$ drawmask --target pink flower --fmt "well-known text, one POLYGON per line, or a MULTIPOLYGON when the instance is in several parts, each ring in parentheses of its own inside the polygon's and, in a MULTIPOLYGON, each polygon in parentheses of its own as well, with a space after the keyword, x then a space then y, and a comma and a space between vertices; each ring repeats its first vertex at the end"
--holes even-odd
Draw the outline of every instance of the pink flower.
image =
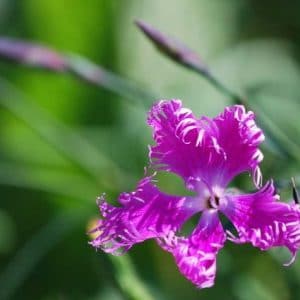
POLYGON ((181 273, 200 288, 209 287, 214 284, 216 272, 216 255, 227 239, 238 244, 247 243, 264 250, 279 246, 286 246, 292 254, 293 260, 300 245, 300 209, 298 204, 291 205, 278 201, 272 181, 267 182, 264 187, 260 188, 262 179, 259 164, 264 157, 258 147, 264 139, 263 131, 256 126, 254 112, 246 112, 244 106, 238 105, 225 108, 224 112, 212 119, 206 117, 196 118, 189 109, 183 108, 180 100, 162 101, 152 107, 148 116, 148 123, 153 129, 153 137, 156 144, 150 147, 150 158, 152 166, 159 170, 163 170, 175 173, 182 177, 188 189, 192 190, 196 196, 180 196, 168 195, 160 191, 152 181, 152 176, 146 177, 139 182, 135 191, 130 193, 122 193, 119 198, 120 207, 115 207, 107 203, 103 197, 99 198, 98 204, 103 217, 93 231, 99 234, 90 244, 111 254, 120 254, 119 250, 126 251, 135 244, 154 237, 159 245, 173 255, 181 273), (251 194, 236 194, 225 188, 233 178, 244 172, 250 172, 257 190, 251 194), (180 230, 185 222, 192 216, 201 212, 198 224, 189 236, 180 236, 180 230), (219 213, 223 214, 232 222, 239 235, 224 230, 219 218, 219 213))

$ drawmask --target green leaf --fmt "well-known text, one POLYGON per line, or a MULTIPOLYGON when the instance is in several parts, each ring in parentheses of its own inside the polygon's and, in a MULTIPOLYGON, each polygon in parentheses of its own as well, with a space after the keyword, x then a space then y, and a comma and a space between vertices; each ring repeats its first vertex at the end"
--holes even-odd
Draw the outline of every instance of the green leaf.
MULTIPOLYGON (((51 193, 58 195, 71 197, 75 200, 80 200, 80 202, 85 203, 96 197, 105 187, 97 186, 85 176, 79 173, 70 172, 63 169, 47 168, 31 165, 24 165, 17 163, 0 162, 0 184, 33 189, 51 193)), ((70 206, 74 205, 74 202, 69 202, 70 206)))
POLYGON ((101 178, 101 185, 105 186, 108 189, 113 189, 117 186, 120 186, 126 176, 122 176, 122 174, 118 167, 90 143, 81 135, 64 124, 60 122, 25 97, 20 91, 3 79, 0 79, 0 87, 1 93, 0 100, 0 104, 16 116, 22 120, 29 126, 42 138, 66 157, 81 168, 85 172, 91 176, 97 183, 100 173, 106 173, 106 176, 101 178))

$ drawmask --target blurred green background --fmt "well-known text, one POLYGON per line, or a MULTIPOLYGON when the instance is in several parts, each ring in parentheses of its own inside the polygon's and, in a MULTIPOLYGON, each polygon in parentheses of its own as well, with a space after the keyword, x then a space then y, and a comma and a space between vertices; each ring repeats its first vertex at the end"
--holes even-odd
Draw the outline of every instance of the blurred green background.
MULTIPOLYGON (((300 299, 300 260, 287 269, 281 265, 289 258, 286 252, 279 250, 264 253, 247 245, 239 246, 228 243, 219 255, 216 284, 212 289, 198 290, 180 274, 170 255, 162 250, 152 240, 135 246, 126 257, 117 259, 100 252, 96 253, 88 244, 87 228, 89 222, 98 217, 95 197, 104 192, 113 203, 120 191, 130 191, 143 175, 147 160, 147 145, 152 143, 150 130, 146 125, 146 111, 150 106, 146 99, 132 99, 86 83, 69 76, 32 69, 1 61, 0 68, 0 299, 202 299, 277 300, 300 299)), ((159 54, 133 24, 134 19, 141 19, 180 39, 201 54, 221 80, 234 90, 247 96, 250 105, 258 115, 260 125, 266 129, 268 138, 264 146, 265 159, 261 167, 265 178, 274 177, 279 184, 284 201, 290 201, 291 193, 287 184, 290 177, 300 175, 300 102, 300 2, 275 0, 190 0, 184 1, 162 0, 85 0, 28 0, 20 1, 0 0, 0 30, 2 35, 38 42, 62 52, 79 54, 133 82, 158 98, 179 98, 198 115, 215 115, 231 102, 197 75, 176 65, 159 54)), ((171 193, 178 193, 177 182, 172 176, 161 176, 160 188, 171 193)), ((252 188, 248 176, 243 176, 234 183, 247 191, 252 188)))

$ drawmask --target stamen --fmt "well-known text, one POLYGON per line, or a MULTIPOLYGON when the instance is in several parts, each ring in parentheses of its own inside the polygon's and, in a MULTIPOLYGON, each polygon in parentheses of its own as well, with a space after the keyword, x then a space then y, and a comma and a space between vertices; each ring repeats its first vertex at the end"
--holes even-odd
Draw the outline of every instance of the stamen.
POLYGON ((291 177, 292 187, 293 200, 294 200, 296 204, 299 204, 299 197, 296 186, 295 182, 294 177, 291 177))
POLYGON ((213 209, 214 208, 210 197, 206 200, 207 206, 208 209, 213 209))
POLYGON ((207 208, 210 209, 217 209, 220 203, 220 198, 217 196, 212 196, 208 198, 207 201, 207 208))

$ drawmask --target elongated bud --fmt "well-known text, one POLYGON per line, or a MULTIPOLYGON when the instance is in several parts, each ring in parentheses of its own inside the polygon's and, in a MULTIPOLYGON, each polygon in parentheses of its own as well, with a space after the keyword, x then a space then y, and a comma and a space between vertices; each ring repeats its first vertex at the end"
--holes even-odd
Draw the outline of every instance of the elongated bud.
POLYGON ((142 21, 138 20, 135 23, 154 44, 160 51, 176 62, 184 65, 191 68, 196 69, 204 74, 208 73, 208 67, 201 59, 198 54, 189 48, 180 41, 161 32, 152 26, 142 21))
POLYGON ((161 32, 152 26, 142 21, 135 21, 136 24, 143 32, 154 44, 160 52, 167 56, 177 63, 186 67, 187 68, 196 72, 205 78, 222 93, 233 100, 233 102, 241 104, 246 105, 245 99, 230 89, 225 85, 216 77, 212 73, 207 65, 205 64, 197 53, 189 48, 184 44, 176 39, 165 34, 161 32))
POLYGON ((31 66, 43 68, 55 71, 65 71, 67 68, 67 64, 63 56, 56 52, 39 45, 29 43, 21 41, 11 38, 6 38, 0 37, 0 54, 1 58, 31 66))

